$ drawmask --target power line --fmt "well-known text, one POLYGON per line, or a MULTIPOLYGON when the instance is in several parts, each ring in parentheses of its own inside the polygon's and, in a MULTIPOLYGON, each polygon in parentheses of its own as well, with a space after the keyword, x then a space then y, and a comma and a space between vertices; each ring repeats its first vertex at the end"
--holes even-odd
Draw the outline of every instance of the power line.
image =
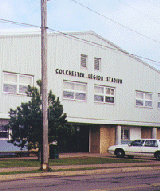
POLYGON ((39 26, 31 24, 18 22, 4 19, 0 19, 0 22, 3 23, 9 23, 21 26, 29 27, 33 27, 40 28, 39 26))
POLYGON ((118 22, 113 20, 114 19, 111 19, 100 13, 86 6, 81 3, 80 3, 75 0, 70 0, 73 2, 77 4, 78 4, 84 8, 88 9, 89 11, 93 12, 98 15, 116 24, 120 25, 120 26, 129 30, 132 32, 133 32, 148 39, 153 41, 157 43, 160 43, 160 41, 158 41, 150 37, 143 34, 141 34, 141 33, 126 26, 125 26, 118 22))
POLYGON ((94 46, 98 46, 98 47, 106 49, 107 48, 113 50, 117 50, 117 49, 109 47, 110 46, 105 46, 98 43, 94 42, 84 39, 80 38, 70 34, 62 32, 49 28, 47 29, 54 32, 59 32, 57 33, 61 34, 66 37, 70 39, 71 39, 71 38, 76 40, 80 42, 81 42, 94 46))
MULTIPOLYGON (((95 45, 101 48, 105 49, 109 49, 115 51, 119 50, 120 51, 124 54, 133 56, 133 57, 147 60, 153 62, 154 62, 155 65, 160 66, 160 63, 160 62, 156 61, 155 61, 151 59, 136 55, 137 54, 131 54, 122 50, 117 47, 118 48, 113 48, 106 46, 90 41, 87 41, 89 40, 79 38, 70 34, 69 34, 62 32, 54 30, 50 28, 47 28, 50 30, 55 32, 59 32, 58 33, 63 35, 68 38, 71 37, 70 39, 73 38, 78 41, 86 43, 90 45, 95 46, 95 45), (159 64, 155 64, 158 63, 159 63, 159 64)), ((118 53, 117 51, 116 53, 118 53)))
POLYGON ((160 66, 160 63, 160 62, 152 60, 152 59, 147 58, 139 56, 132 54, 130 54, 141 59, 144 59, 149 61, 154 62, 155 65, 160 66), (155 64, 158 63, 159 63, 159 64, 155 64))
POLYGON ((148 17, 150 19, 158 23, 159 25, 160 23, 160 22, 154 18, 153 18, 146 14, 138 10, 137 10, 126 3, 125 3, 120 0, 118 0, 118 1, 128 7, 141 14, 148 17))
MULTIPOLYGON (((115 48, 114 46, 114 48, 107 46, 105 46, 101 44, 94 42, 81 38, 75 36, 67 33, 58 31, 48 27, 48 31, 49 30, 53 32, 56 32, 60 34, 69 39, 74 39, 74 40, 88 44, 92 46, 98 46, 100 48, 105 49, 109 49, 113 51, 118 51, 117 50, 119 51, 126 55, 130 55, 134 57, 141 58, 139 59, 144 59, 149 61, 154 62, 155 65, 160 66, 160 63, 159 61, 157 61, 147 58, 145 58, 141 56, 139 56, 135 54, 131 54, 117 47, 115 48), (159 64, 155 64, 158 63, 159 63, 159 64)), ((40 28, 40 26, 34 25, 31 24, 18 22, 4 19, 0 19, 0 22, 5 23, 9 23, 21 26, 29 27, 33 27, 40 28)), ((113 46, 112 44, 111 46, 113 46)), ((115 52, 117 53, 119 52, 115 52)))

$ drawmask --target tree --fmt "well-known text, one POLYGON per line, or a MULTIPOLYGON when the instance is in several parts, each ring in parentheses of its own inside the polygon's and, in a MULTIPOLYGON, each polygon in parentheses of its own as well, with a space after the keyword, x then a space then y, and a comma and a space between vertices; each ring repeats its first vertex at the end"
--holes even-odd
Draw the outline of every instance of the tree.
MULTIPOLYGON (((12 131, 11 138, 12 138, 9 142, 14 143, 12 144, 16 145, 22 149, 23 149, 26 144, 28 143, 28 145, 29 149, 34 148, 41 148, 42 145, 43 135, 42 131, 43 127, 42 118, 42 114, 41 85, 41 81, 39 80, 36 84, 40 87, 39 88, 28 86, 27 95, 29 97, 31 97, 31 101, 29 101, 25 103, 21 103, 21 105, 14 110, 12 109, 11 108, 9 112, 10 118, 8 125, 8 129, 9 127, 12 131)), ((48 106, 49 104, 48 113, 48 139, 49 143, 50 143, 56 140, 59 146, 60 145, 62 144, 63 140, 61 140, 61 136, 67 133, 69 128, 66 124, 67 122, 66 118, 67 116, 63 111, 63 107, 60 103, 59 99, 58 97, 57 99, 50 89, 48 96, 48 106)))

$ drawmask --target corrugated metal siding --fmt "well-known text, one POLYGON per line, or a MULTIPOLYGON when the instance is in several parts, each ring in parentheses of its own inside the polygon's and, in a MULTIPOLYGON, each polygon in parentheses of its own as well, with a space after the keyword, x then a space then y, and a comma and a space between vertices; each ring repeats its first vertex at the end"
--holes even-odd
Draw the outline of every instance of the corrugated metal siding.
MULTIPOLYGON (((2 36, 0 40, 2 45, 1 52, 1 75, 3 71, 5 71, 23 74, 30 74, 35 76, 35 80, 40 79, 41 73, 41 52, 40 35, 36 36, 30 35, 22 35, 18 36, 2 36)), ((8 113, 9 109, 11 108, 15 109, 16 107, 20 105, 21 102, 24 102, 29 100, 30 99, 23 95, 6 94, 2 94, 3 82, 1 77, 1 103, 0 112, 4 113, 8 113)))
MULTIPOLYGON (((59 97, 64 106, 64 112, 66 112, 69 117, 76 118, 77 120, 82 119, 87 122, 87 119, 93 120, 104 120, 107 124, 107 121, 124 121, 124 123, 131 122, 141 122, 160 123, 160 110, 157 110, 157 93, 160 93, 160 76, 159 72, 145 64, 136 60, 132 57, 117 50, 117 51, 107 48, 105 49, 93 44, 88 44, 78 40, 67 38, 65 36, 56 34, 48 34, 48 74, 49 84, 48 89, 52 89, 55 94, 59 97), (87 82, 87 102, 70 101, 62 100, 63 88, 63 80, 87 82), (104 85, 114 87, 116 88, 115 104, 104 104, 94 103, 94 84, 104 85), (139 90, 149 92, 153 92, 153 109, 135 107, 135 90, 139 90), (86 78, 82 78, 67 75, 55 74, 55 70, 56 68, 81 72, 85 74, 86 78), (88 67, 85 69, 80 66, 80 54, 84 54, 88 55, 88 67), (101 58, 102 66, 100 71, 94 71, 94 57, 98 57, 101 58), (123 84, 118 84, 105 81, 105 77, 113 77, 123 79, 123 84), (92 74, 99 75, 104 77, 104 81, 91 80, 87 78, 87 74, 92 74)), ((2 46, 0 50, 1 54, 1 73, 3 70, 26 74, 31 74, 35 76, 35 81, 41 78, 41 42, 40 35, 20 35, 18 36, 2 36, 0 41, 2 46)), ((24 96, 13 96, 0 94, 2 102, 1 103, 0 111, 6 113, 10 107, 14 107, 20 104, 20 102, 28 99, 24 96)), ((101 38, 99 38, 92 34, 76 35, 80 38, 86 39, 93 42, 107 46, 112 47, 111 44, 101 38)))
POLYGON ((40 50, 41 52, 40 36, 17 36, 9 37, 11 36, 7 37, 2 37, 2 39, 1 39, 3 47, 2 52, 2 64, 3 70, 8 71, 25 74, 25 73, 29 74, 33 74, 37 68, 40 72, 41 57, 39 56, 41 55, 40 50))

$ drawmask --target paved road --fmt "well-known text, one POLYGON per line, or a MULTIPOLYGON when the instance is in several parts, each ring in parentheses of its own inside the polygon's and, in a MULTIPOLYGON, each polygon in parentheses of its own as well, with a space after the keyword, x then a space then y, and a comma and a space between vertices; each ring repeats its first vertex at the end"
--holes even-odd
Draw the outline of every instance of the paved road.
POLYGON ((76 176, 49 176, 29 178, 11 181, 1 182, 0 185, 0 190, 19 191, 44 191, 42 190, 49 191, 85 191, 83 190, 92 191, 116 191, 156 191, 160 190, 160 171, 153 171, 155 172, 147 171, 142 171, 140 172, 117 173, 111 174, 88 175, 76 176))

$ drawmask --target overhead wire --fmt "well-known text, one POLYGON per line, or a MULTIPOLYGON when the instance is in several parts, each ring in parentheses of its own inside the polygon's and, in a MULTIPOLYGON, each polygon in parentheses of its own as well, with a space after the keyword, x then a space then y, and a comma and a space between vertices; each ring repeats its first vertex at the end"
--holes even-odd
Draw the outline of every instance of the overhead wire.
POLYGON ((0 19, 0 22, 3 23, 9 23, 21 26, 29 27, 33 27, 40 28, 39 26, 31 24, 18 22, 10 20, 2 19, 0 19))
MULTIPOLYGON (((126 55, 130 55, 135 57, 137 58, 144 59, 149 61, 154 62, 155 65, 160 66, 160 61, 156 61, 148 58, 145 58, 141 56, 139 56, 135 54, 131 54, 117 47, 115 48, 114 46, 114 48, 107 46, 94 42, 81 38, 78 37, 71 34, 55 30, 51 28, 47 27, 47 29, 53 32, 56 32, 60 34, 69 39, 74 39, 74 40, 88 44, 92 46, 98 46, 100 48, 105 49, 109 49, 113 51, 117 51, 115 52, 118 53, 117 50, 121 52, 126 55), (159 63, 159 64, 157 64, 155 63, 159 63)), ((25 23, 18 22, 4 19, 0 19, 0 22, 3 23, 9 23, 21 26, 30 27, 41 28, 41 27, 36 25, 25 23)), ((113 46, 112 44, 111 46, 113 46)))
POLYGON ((130 54, 141 59, 144 59, 151 62, 154 62, 155 65, 160 66, 160 63, 160 62, 156 61, 155 60, 144 57, 135 55, 136 54, 130 54), (159 64, 155 64, 158 63, 159 63, 159 64))
POLYGON ((134 8, 126 3, 125 3, 120 0, 118 0, 119 2, 132 9, 140 14, 141 14, 156 22, 159 24, 160 24, 160 22, 154 18, 149 16, 149 15, 146 14, 134 8))
POLYGON ((73 2, 83 7, 84 8, 85 8, 90 11, 93 12, 98 15, 116 24, 121 26, 122 27, 128 29, 126 30, 130 30, 130 31, 135 33, 148 39, 153 41, 157 43, 160 43, 160 41, 154 39, 150 37, 139 32, 124 25, 123 25, 120 23, 112 19, 111 19, 104 15, 92 9, 87 6, 83 5, 83 4, 78 2, 75 0, 70 0, 73 2))

